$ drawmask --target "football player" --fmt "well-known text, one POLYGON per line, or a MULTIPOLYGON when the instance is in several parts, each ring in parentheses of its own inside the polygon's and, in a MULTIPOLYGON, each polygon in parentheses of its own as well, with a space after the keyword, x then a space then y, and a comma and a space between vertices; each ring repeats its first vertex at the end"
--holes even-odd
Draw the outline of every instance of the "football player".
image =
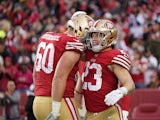
MULTIPOLYGON (((130 62, 128 54, 121 50, 112 48, 112 45, 116 43, 117 39, 117 29, 114 25, 110 20, 102 19, 100 19, 95 22, 92 28, 88 31, 86 39, 86 41, 88 49, 86 52, 86 62, 84 75, 83 82, 83 93, 84 95, 87 112, 86 114, 87 120, 123 120, 122 110, 118 103, 117 103, 120 99, 129 94, 135 89, 135 86, 131 76, 129 72, 130 66, 130 62), (122 87, 118 87, 118 83, 122 83, 122 87)), ((79 93, 82 92, 77 90, 79 93)))
MULTIPOLYGON (((75 92, 75 98, 78 103, 81 104, 81 109, 79 109, 80 114, 82 118, 83 118, 87 117, 85 116, 86 112, 86 109, 83 97, 83 93, 82 86, 83 83, 82 78, 85 67, 85 61, 82 61, 82 59, 79 63, 78 79, 77 81, 78 81, 76 85, 75 92)), ((128 96, 124 96, 118 103, 120 106, 122 110, 123 119, 126 120, 128 120, 130 105, 130 95, 126 95, 128 96)))
POLYGON ((81 43, 79 38, 83 38, 85 34, 86 30, 90 29, 89 28, 90 21, 93 21, 93 19, 87 15, 83 14, 78 14, 73 16, 71 20, 73 22, 74 26, 75 36, 64 33, 60 33, 48 32, 44 33, 39 39, 39 43, 37 51, 35 63, 34 62, 33 76, 35 87, 35 98, 33 104, 33 108, 34 114, 37 120, 79 120, 80 118, 77 109, 75 105, 74 97, 75 77, 75 75, 78 69, 78 63, 80 56, 80 55, 83 50, 83 44, 81 43), (81 22, 80 24, 78 23, 81 22), (77 25, 74 24, 76 23, 77 25), (83 24, 82 26, 80 25, 83 24))

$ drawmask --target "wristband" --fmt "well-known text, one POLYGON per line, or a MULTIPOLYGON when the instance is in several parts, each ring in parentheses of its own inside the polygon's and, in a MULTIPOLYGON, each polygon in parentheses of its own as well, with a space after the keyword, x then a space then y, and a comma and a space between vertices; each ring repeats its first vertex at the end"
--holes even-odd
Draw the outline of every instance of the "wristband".
POLYGON ((125 110, 122 110, 123 116, 126 116, 126 118, 129 114, 129 112, 125 110))
POLYGON ((61 102, 53 101, 52 102, 52 112, 55 116, 59 116, 61 104, 61 102))
POLYGON ((128 91, 126 87, 120 87, 119 89, 122 91, 123 95, 127 95, 128 93, 128 91))

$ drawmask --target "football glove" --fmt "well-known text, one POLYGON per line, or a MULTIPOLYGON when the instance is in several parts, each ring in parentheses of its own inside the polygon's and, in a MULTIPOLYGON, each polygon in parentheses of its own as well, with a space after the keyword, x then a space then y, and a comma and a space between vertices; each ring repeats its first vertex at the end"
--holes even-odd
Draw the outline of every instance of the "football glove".
POLYGON ((104 101, 106 105, 110 106, 116 104, 123 96, 127 94, 127 89, 124 87, 120 87, 122 88, 119 88, 115 90, 112 91, 106 95, 104 101))
POLYGON ((47 117, 45 120, 56 120, 58 116, 54 116, 54 113, 51 112, 47 117))
POLYGON ((60 111, 61 103, 62 102, 52 101, 52 111, 47 117, 45 120, 56 120, 59 115, 60 117, 60 112, 59 114, 60 111))

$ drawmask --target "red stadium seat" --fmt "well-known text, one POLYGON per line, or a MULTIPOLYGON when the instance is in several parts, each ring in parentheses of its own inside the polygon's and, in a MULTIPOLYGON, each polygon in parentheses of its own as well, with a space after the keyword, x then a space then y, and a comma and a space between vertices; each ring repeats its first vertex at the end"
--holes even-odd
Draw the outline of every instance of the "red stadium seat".
POLYGON ((131 107, 130 109, 129 120, 160 120, 160 90, 156 89, 136 89, 131 95, 131 107))

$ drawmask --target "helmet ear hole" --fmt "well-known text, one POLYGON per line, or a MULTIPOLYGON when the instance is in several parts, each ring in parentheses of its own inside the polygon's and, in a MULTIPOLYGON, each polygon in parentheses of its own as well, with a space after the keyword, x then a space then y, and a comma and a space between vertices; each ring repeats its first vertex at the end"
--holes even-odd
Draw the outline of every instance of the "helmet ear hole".
POLYGON ((111 41, 113 40, 109 39, 108 38, 107 43, 111 43, 111 41))
POLYGON ((80 27, 79 28, 79 29, 82 33, 82 28, 80 27))
POLYGON ((112 37, 110 38, 111 42, 114 38, 112 37))

